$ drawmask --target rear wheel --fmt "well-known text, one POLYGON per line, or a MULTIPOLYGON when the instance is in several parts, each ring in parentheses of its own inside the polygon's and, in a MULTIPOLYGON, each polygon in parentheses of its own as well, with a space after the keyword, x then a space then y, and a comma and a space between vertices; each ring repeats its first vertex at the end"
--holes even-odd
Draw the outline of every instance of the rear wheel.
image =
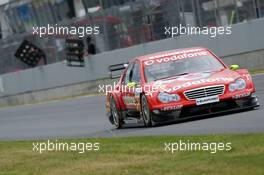
POLYGON ((142 116, 144 123, 146 127, 151 127, 152 125, 152 114, 149 109, 149 105, 147 99, 145 95, 144 94, 141 98, 141 106, 142 116))
POLYGON ((110 104, 110 108, 113 121, 114 124, 117 129, 122 128, 123 120, 122 120, 120 111, 118 111, 116 103, 113 97, 111 97, 110 104))

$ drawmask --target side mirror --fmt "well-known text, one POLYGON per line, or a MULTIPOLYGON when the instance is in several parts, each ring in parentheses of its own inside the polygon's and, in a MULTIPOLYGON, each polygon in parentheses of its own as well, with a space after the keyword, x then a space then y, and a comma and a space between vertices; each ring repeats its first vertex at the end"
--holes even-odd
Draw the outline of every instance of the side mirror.
POLYGON ((131 82, 127 83, 127 86, 130 88, 136 87, 136 82, 131 82))
POLYGON ((231 65, 230 68, 231 70, 235 71, 239 69, 240 69, 239 65, 231 65))

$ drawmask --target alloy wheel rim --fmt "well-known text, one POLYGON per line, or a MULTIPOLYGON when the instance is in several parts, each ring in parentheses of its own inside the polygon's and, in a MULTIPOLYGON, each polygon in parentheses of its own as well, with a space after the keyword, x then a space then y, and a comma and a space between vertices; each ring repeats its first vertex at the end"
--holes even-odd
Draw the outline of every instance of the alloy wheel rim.
POLYGON ((143 101, 143 115, 145 122, 148 122, 148 117, 149 111, 148 113, 148 108, 145 98, 143 101))
POLYGON ((116 126, 120 123, 118 123, 118 119, 117 110, 115 105, 113 101, 111 104, 111 110, 113 118, 114 123, 116 126))

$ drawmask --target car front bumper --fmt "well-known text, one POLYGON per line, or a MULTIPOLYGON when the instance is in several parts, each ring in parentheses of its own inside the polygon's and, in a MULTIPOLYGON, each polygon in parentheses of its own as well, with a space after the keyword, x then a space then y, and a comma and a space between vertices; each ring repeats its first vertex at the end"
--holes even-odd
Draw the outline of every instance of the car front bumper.
POLYGON ((195 117, 199 117, 218 114, 223 113, 234 112, 243 110, 252 109, 260 106, 259 101, 258 103, 258 99, 254 94, 247 97, 245 97, 237 99, 229 99, 221 100, 221 101, 209 104, 202 105, 196 106, 198 105, 184 106, 170 110, 155 109, 152 111, 153 115, 153 121, 157 123, 161 123, 171 121, 184 120, 195 117))

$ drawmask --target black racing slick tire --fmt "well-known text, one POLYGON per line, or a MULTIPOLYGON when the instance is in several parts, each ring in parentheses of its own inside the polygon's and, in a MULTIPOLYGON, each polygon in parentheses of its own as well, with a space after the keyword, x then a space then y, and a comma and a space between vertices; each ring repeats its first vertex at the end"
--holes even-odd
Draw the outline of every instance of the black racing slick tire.
POLYGON ((121 117, 121 113, 117 108, 116 102, 113 96, 112 98, 111 96, 110 101, 110 107, 112 119, 113 123, 117 129, 123 128, 122 127, 123 123, 124 123, 122 118, 121 117))
POLYGON ((141 100, 141 106, 142 116, 144 123, 146 127, 151 127, 153 125, 152 122, 152 114, 150 110, 149 109, 149 105, 147 99, 145 95, 142 95, 141 100))

